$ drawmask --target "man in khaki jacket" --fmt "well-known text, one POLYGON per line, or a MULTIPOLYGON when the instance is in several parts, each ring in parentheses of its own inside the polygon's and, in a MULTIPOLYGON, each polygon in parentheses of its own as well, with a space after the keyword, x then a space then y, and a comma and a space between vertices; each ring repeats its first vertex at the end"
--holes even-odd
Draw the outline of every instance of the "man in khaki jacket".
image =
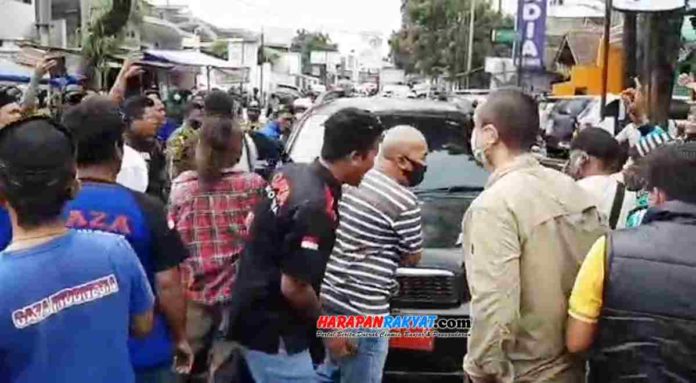
POLYGON ((559 172, 542 167, 528 151, 536 141, 539 128, 538 106, 532 98, 516 90, 502 90, 494 93, 477 109, 471 143, 476 159, 492 172, 485 191, 472 203, 464 219, 463 226, 466 272, 472 296, 471 304, 472 326, 463 368, 473 382, 584 382, 583 362, 575 359, 565 350, 564 335, 568 299, 581 262, 595 241, 606 229, 591 197, 570 178, 559 172))

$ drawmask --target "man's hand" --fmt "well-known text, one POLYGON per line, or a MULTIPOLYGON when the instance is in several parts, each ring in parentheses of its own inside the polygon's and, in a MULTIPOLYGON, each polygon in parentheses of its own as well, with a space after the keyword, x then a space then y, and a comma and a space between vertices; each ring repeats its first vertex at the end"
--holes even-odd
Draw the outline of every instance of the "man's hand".
POLYGON ((36 64, 34 73, 36 77, 40 79, 44 77, 50 70, 58 65, 58 60, 54 57, 47 56, 43 58, 36 64))
POLYGON ((357 348, 354 343, 350 342, 348 338, 326 338, 324 341, 325 345, 328 350, 330 355, 333 360, 339 360, 339 359, 355 355, 357 352, 357 348))
POLYGON ((470 376, 469 374, 468 378, 470 383, 495 383, 495 379, 490 378, 486 377, 478 377, 470 376))
POLYGON ((145 71, 141 67, 135 64, 136 60, 130 57, 125 60, 121 71, 123 80, 126 80, 142 74, 145 71))
POLYGON ((176 373, 181 374, 189 374, 192 368, 194 360, 194 354, 192 349, 190 345, 187 340, 178 342, 175 349, 174 362, 174 369, 176 373))
POLYGON ((403 257, 400 263, 401 266, 411 267, 415 266, 420 262, 422 255, 422 253, 417 253, 413 254, 409 254, 403 257))

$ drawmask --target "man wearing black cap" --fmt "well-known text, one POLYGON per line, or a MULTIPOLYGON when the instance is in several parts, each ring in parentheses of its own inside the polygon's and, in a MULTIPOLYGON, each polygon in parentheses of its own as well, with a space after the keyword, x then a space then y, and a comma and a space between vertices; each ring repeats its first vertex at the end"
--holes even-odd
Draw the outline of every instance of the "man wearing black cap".
POLYGON ((577 135, 571 143, 571 151, 566 173, 578 181, 578 185, 591 194, 597 204, 599 211, 607 221, 612 229, 624 229, 629 212, 636 206, 636 197, 634 193, 627 190, 620 173, 628 156, 622 149, 617 140, 604 130, 600 128, 586 128, 577 135))
POLYGON ((20 103, 22 92, 17 87, 11 86, 0 86, 0 129, 7 125, 20 119, 22 115, 22 109, 20 103))
POLYGON ((64 123, 75 134, 78 150, 78 170, 83 189, 67 207, 68 215, 67 225, 71 227, 111 232, 123 235, 133 247, 142 263, 149 281, 157 296, 157 306, 154 331, 142 342, 130 341, 131 357, 139 383, 152 383, 165 382, 172 378, 172 354, 175 350, 178 364, 184 366, 190 363, 192 357, 185 333, 185 299, 181 285, 178 266, 186 256, 187 252, 177 232, 168 227, 163 204, 150 196, 130 190, 115 183, 115 177, 120 168, 123 150, 123 134, 125 126, 116 106, 109 98, 96 96, 87 99, 64 114, 64 123))
POLYGON ((154 298, 141 264, 130 245, 122 237, 112 234, 67 230, 61 216, 64 205, 80 190, 76 176, 75 147, 70 135, 66 129, 46 119, 35 118, 9 125, 0 131, 0 202, 9 209, 14 233, 12 243, 0 256, 0 373, 4 382, 19 383, 49 382, 135 382, 126 341, 129 334, 143 336, 152 329, 154 298))

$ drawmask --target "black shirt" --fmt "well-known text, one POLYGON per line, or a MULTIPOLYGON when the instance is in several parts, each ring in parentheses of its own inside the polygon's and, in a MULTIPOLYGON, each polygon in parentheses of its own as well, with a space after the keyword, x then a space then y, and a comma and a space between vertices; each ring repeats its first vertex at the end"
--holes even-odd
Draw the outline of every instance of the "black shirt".
POLYGON ((231 305, 228 337, 236 340, 251 349, 273 354, 278 352, 281 337, 288 353, 300 352, 308 348, 315 331, 315 321, 307 318, 306 314, 297 312, 289 305, 280 290, 281 274, 289 275, 311 284, 318 295, 319 289, 329 256, 333 248, 338 221, 338 203, 342 187, 329 171, 317 161, 310 165, 294 164, 284 167, 274 175, 266 191, 267 196, 257 207, 245 251, 239 262, 237 279, 231 305))

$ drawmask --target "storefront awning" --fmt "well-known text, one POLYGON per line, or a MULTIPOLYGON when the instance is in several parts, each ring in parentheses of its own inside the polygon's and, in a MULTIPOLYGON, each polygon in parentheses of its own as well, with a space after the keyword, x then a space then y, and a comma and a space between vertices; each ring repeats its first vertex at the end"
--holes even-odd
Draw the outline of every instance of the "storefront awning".
POLYGON ((228 62, 206 54, 196 51, 170 50, 146 50, 144 53, 144 57, 146 61, 157 61, 177 65, 186 66, 207 67, 225 69, 237 69, 235 66, 228 62))

